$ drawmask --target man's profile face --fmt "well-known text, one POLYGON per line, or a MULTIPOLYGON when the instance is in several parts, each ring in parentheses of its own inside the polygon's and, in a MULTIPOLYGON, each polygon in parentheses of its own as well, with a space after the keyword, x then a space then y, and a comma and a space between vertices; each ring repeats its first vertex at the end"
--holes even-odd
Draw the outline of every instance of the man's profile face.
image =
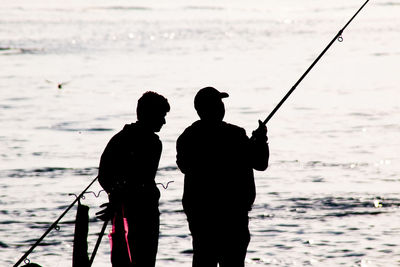
POLYGON ((162 113, 155 114, 153 119, 151 123, 152 129, 155 132, 159 132, 164 124, 166 123, 166 118, 165 120, 166 114, 166 112, 160 112, 162 113))

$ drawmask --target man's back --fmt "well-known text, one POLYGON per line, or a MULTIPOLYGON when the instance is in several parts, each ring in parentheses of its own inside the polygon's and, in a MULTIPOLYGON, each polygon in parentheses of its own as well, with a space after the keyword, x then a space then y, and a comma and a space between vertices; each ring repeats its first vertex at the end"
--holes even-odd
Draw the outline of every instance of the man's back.
POLYGON ((255 191, 253 169, 253 162, 251 162, 251 144, 243 128, 223 122, 215 124, 208 124, 201 121, 197 121, 186 129, 183 134, 179 137, 177 144, 177 162, 178 166, 185 175, 185 183, 183 203, 185 210, 189 212, 193 209, 200 213, 201 209, 205 212, 222 212, 241 211, 246 212, 250 209, 255 197, 255 191))
MULTIPOLYGON (((158 201, 159 193, 155 185, 154 179, 156 174, 161 153, 162 145, 157 135, 152 132, 148 131, 136 123, 128 124, 111 139, 102 155, 99 168, 99 180, 102 186, 109 192, 116 190, 123 194, 129 195, 131 198, 136 197, 140 194, 147 199, 152 197, 155 193, 154 199, 158 201), (141 192, 144 187, 149 187, 153 191, 157 191, 152 194, 141 192)), ((144 202, 146 205, 151 203, 144 202)))

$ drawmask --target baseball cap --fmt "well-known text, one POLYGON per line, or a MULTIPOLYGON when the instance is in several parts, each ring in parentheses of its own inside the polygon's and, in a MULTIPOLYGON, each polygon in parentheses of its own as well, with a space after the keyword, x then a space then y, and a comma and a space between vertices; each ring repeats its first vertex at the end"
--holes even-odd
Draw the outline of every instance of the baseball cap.
POLYGON ((211 103, 217 99, 220 99, 230 97, 228 96, 230 95, 225 92, 221 92, 216 89, 212 87, 206 87, 199 90, 194 99, 194 104, 196 111, 200 108, 204 107, 211 103))

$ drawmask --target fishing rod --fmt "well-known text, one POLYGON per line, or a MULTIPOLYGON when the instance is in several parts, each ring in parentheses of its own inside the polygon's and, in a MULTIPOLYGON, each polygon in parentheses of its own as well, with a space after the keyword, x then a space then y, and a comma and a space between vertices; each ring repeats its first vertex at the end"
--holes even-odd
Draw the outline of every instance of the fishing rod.
POLYGON ((85 193, 92 185, 98 178, 98 175, 76 198, 70 205, 70 206, 65 209, 63 213, 59 216, 57 220, 53 222, 53 223, 46 231, 36 242, 36 243, 32 245, 30 249, 21 257, 13 267, 17 267, 23 261, 27 258, 27 257, 39 244, 47 235, 52 229, 56 228, 58 223, 65 215, 85 193))
POLYGON ((282 105, 292 93, 301 82, 307 75, 316 64, 337 39, 340 43, 341 42, 343 41, 342 34, 347 27, 369 1, 370 0, 367 0, 359 9, 353 16, 345 25, 335 36, 326 47, 319 55, 309 67, 298 80, 273 110, 263 122, 264 125, 268 124, 267 123, 273 116, 282 105))
POLYGON ((100 233, 94 248, 89 261, 88 267, 91 267, 93 263, 94 259, 99 247, 103 236, 107 226, 109 220, 105 220, 104 222, 100 233))

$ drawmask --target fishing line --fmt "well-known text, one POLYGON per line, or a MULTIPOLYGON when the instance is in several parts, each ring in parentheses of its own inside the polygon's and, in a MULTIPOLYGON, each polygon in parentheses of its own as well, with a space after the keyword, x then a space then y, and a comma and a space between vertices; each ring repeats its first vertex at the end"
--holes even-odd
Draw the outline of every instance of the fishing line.
POLYGON ((264 125, 268 124, 267 123, 273 116, 282 105, 292 93, 301 82, 307 75, 320 59, 332 45, 337 39, 340 42, 344 41, 343 40, 342 34, 347 27, 353 20, 369 1, 370 0, 367 0, 352 17, 345 25, 335 36, 309 67, 293 86, 287 93, 273 110, 263 122, 264 125))
POLYGON ((163 183, 156 183, 156 185, 161 185, 164 189, 168 189, 169 184, 175 182, 173 181, 168 181, 165 186, 163 183))
MULTIPOLYGON (((17 262, 13 267, 16 267, 23 262, 29 261, 28 256, 50 232, 53 229, 59 230, 58 222, 62 219, 75 204, 81 200, 79 199, 85 199, 85 194, 92 193, 97 199, 101 193, 105 191, 101 189, 98 193, 91 191, 87 191, 93 184, 98 178, 97 176, 78 196, 72 193, 68 194, 75 196, 75 200, 69 205, 59 217, 46 231, 31 247, 17 262)), ((102 238, 106 229, 108 222, 108 220, 104 222, 104 223, 98 239, 95 246, 93 251, 89 262, 89 266, 91 266, 93 262, 102 238)), ((171 182, 172 183, 175 181, 168 181, 166 185, 161 183, 157 183, 157 185, 161 185, 166 190, 171 182)))

